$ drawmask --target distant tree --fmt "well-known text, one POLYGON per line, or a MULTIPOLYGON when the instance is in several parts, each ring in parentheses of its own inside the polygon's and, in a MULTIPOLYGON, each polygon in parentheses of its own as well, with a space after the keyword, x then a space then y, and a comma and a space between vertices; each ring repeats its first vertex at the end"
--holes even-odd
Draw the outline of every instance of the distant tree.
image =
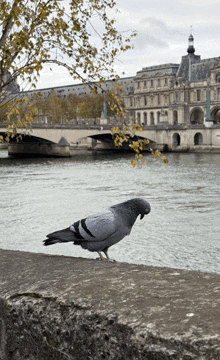
POLYGON ((62 99, 59 98, 57 93, 56 91, 52 91, 52 93, 45 99, 46 109, 46 114, 44 115, 47 115, 52 123, 60 123, 62 120, 63 113, 62 108, 62 99))
POLYGON ((65 97, 66 105, 64 111, 65 117, 67 121, 70 121, 77 118, 78 114, 78 107, 79 103, 83 100, 78 96, 73 94, 69 94, 67 97, 66 99, 65 97))
POLYGON ((98 95, 97 95, 93 94, 95 95, 85 95, 81 100, 81 101, 78 106, 78 116, 83 118, 86 119, 92 118, 95 119, 101 117, 101 115, 103 108, 103 97, 98 95))

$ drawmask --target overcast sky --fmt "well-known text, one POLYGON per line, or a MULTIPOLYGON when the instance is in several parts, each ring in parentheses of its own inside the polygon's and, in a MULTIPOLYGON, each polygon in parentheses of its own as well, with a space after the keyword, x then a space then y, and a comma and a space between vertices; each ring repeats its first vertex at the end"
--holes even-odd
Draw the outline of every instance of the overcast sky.
MULTIPOLYGON (((125 71, 124 77, 133 76, 144 67, 167 63, 179 63, 182 56, 187 54, 188 40, 190 33, 191 25, 194 38, 194 44, 197 55, 201 55, 201 59, 220 56, 220 0, 126 0, 116 0, 117 7, 120 12, 113 15, 117 22, 117 28, 119 31, 132 30, 138 30, 138 36, 132 40, 135 48, 123 54, 115 61, 115 69, 120 76, 125 71)), ((37 87, 42 88, 67 85, 74 83, 66 70, 59 67, 51 73, 47 67, 43 70, 37 87)))

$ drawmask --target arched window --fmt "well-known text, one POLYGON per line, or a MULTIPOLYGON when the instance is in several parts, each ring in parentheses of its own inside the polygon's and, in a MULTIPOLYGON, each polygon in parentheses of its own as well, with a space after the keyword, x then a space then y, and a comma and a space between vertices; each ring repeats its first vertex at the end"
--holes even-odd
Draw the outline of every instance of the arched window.
POLYGON ((144 125, 147 125, 147 114, 148 113, 144 112, 144 125))
POLYGON ((154 114, 152 111, 150 114, 150 124, 153 125, 154 125, 154 114))
POLYGON ((211 120, 215 122, 213 123, 220 123, 220 107, 216 107, 212 110, 211 115, 211 120))
POLYGON ((157 124, 161 123, 160 122, 160 112, 158 110, 157 115, 157 124))
POLYGON ((199 108, 194 108, 192 112, 190 118, 190 123, 193 124, 203 124, 204 118, 204 114, 203 110, 199 108))
POLYGON ((137 116, 137 120, 138 124, 141 124, 141 115, 138 111, 137 116))

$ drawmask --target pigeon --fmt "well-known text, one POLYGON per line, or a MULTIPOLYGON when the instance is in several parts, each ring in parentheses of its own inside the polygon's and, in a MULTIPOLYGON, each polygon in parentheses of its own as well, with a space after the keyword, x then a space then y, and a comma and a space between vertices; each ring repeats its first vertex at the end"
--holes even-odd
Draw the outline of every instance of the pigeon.
POLYGON ((111 261, 108 255, 108 251, 109 247, 117 243, 130 233, 133 226, 138 216, 142 219, 145 215, 150 213, 151 207, 147 201, 141 198, 135 198, 116 205, 112 206, 101 212, 78 221, 69 227, 52 233, 48 234, 46 240, 44 240, 44 245, 46 246, 58 243, 72 242, 76 245, 80 245, 84 249, 86 249, 92 252, 98 252, 100 260, 106 260, 111 261), (103 258, 102 252, 107 256, 103 258))

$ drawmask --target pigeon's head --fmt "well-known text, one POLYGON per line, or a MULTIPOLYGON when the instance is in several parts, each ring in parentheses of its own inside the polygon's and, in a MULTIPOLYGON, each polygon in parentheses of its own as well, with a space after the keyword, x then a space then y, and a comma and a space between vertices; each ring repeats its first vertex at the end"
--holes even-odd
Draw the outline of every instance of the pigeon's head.
POLYGON ((136 217, 139 215, 140 215, 140 219, 143 219, 145 215, 149 214, 151 210, 151 207, 149 203, 145 200, 141 198, 136 198, 129 200, 126 202, 124 204, 129 207, 131 211, 136 217))
POLYGON ((134 200, 137 200, 138 206, 140 213, 140 219, 143 219, 145 215, 149 214, 151 210, 151 207, 149 203, 145 200, 141 198, 139 198, 134 200))

